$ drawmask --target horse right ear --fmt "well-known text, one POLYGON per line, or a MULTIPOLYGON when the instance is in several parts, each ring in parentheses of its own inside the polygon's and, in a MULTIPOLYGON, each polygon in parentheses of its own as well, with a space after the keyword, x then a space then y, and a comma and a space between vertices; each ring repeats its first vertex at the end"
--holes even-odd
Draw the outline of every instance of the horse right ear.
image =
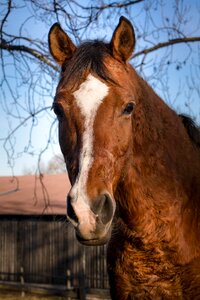
POLYGON ((62 29, 59 24, 60 23, 55 23, 51 28, 49 32, 48 38, 49 48, 52 55, 57 63, 62 66, 65 61, 70 59, 73 55, 76 49, 76 47, 68 36, 62 29))

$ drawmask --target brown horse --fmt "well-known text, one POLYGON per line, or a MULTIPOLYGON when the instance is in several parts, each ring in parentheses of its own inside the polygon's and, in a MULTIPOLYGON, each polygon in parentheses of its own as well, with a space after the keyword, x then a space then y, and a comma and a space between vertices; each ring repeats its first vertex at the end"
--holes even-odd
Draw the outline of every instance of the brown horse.
POLYGON ((134 49, 135 39, 133 27, 127 19, 122 16, 109 44, 96 41, 86 42, 77 48, 57 23, 53 25, 49 34, 49 45, 51 53, 55 59, 62 67, 61 77, 57 89, 53 107, 59 121, 59 142, 64 156, 72 187, 67 198, 67 218, 74 225, 78 241, 86 245, 101 245, 109 240, 107 259, 112 300, 145 299, 200 299, 200 151, 199 146, 200 134, 188 117, 179 116, 161 100, 151 88, 136 72, 128 62, 134 49))

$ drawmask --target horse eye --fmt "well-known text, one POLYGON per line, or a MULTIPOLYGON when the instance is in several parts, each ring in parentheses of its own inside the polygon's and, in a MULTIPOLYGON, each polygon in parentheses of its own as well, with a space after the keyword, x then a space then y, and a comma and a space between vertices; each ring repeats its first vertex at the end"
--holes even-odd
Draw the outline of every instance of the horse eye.
POLYGON ((63 110, 60 105, 56 104, 58 103, 53 103, 52 108, 57 117, 59 121, 62 119, 63 115, 64 115, 63 110))
POLYGON ((131 114, 135 106, 136 105, 132 102, 131 102, 129 103, 128 103, 123 111, 123 114, 127 115, 131 114))

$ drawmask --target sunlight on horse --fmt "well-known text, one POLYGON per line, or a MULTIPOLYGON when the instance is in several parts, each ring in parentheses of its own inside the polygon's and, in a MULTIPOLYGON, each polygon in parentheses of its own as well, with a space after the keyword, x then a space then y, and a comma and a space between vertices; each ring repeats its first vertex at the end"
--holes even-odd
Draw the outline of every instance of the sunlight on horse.
POLYGON ((66 164, 72 187, 67 198, 67 218, 74 225, 78 241, 86 245, 99 245, 108 242, 107 261, 111 295, 112 299, 119 300, 144 299, 200 299, 200 148, 200 132, 187 116, 179 116, 165 104, 146 82, 140 77, 128 62, 133 52, 135 44, 135 37, 132 24, 122 16, 114 32, 110 43, 95 41, 88 42, 76 47, 57 22, 53 25, 49 34, 49 48, 55 60, 62 68, 61 76, 57 89, 53 107, 59 121, 59 142, 66 164))

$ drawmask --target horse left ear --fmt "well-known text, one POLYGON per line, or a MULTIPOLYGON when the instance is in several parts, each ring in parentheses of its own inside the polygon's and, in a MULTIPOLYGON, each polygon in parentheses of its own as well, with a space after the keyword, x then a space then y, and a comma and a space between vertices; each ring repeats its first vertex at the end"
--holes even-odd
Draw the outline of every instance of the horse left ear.
POLYGON ((135 45, 135 36, 133 27, 130 21, 124 17, 122 16, 121 15, 119 22, 119 23, 114 32, 112 38, 110 45, 111 45, 112 53, 114 58, 120 61, 125 62, 131 58, 135 45))

